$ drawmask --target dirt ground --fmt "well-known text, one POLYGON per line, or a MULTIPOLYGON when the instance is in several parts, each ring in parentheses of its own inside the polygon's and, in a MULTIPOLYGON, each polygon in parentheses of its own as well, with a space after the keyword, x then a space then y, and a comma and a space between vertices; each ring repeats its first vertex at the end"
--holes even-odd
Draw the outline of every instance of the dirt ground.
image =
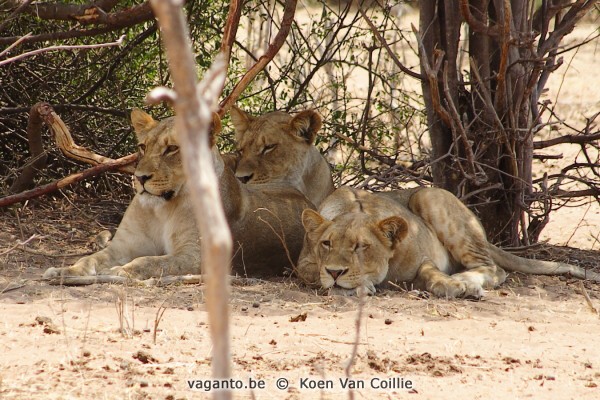
MULTIPOLYGON (((0 337, 0 398, 5 399, 131 399, 179 399, 208 397, 204 389, 190 390, 210 378, 211 347, 202 286, 194 285, 149 288, 96 285, 84 287, 55 287, 38 280, 44 268, 73 260, 54 255, 92 250, 86 235, 100 226, 89 226, 90 219, 112 228, 111 219, 119 217, 122 207, 108 200, 97 203, 68 200, 21 209, 18 221, 13 211, 0 214, 2 225, 0 269, 0 337), (26 237, 38 234, 25 251, 11 247, 22 231, 26 237)), ((600 396, 600 353, 597 349, 599 318, 584 298, 584 290, 595 308, 600 307, 600 285, 566 278, 513 275, 500 289, 488 292, 482 301, 430 299, 418 292, 386 291, 365 300, 357 354, 350 377, 366 386, 355 392, 356 398, 445 398, 451 389, 453 397, 496 398, 591 399, 600 396), (392 386, 381 390, 382 382, 392 386)), ((277 281, 251 281, 231 287, 233 377, 243 386, 264 381, 264 389, 235 391, 238 398, 291 399, 317 398, 332 399, 349 397, 342 385, 355 340, 358 299, 316 293, 288 278, 277 281), (311 383, 331 384, 327 391, 311 387, 311 383), (284 378, 290 387, 279 390, 284 378)), ((534 251, 540 257, 567 260, 598 270, 598 252, 541 246, 534 251)))
MULTIPOLYGON (((24 208, 0 209, 0 399, 183 399, 208 397, 211 346, 202 285, 143 288, 103 285, 80 287, 55 287, 38 280, 45 268, 67 264, 94 248, 89 239, 103 229, 115 229, 125 207, 119 201, 103 199, 89 200, 70 197, 52 201, 45 199, 29 202, 24 208), (15 244, 36 234, 25 250, 15 244)), ((365 300, 355 363, 348 372, 356 385, 365 384, 354 392, 355 398, 373 399, 421 398, 520 399, 600 399, 600 368, 599 333, 600 285, 561 277, 545 277, 511 274, 505 285, 487 293, 482 302, 425 298, 424 293, 389 290, 365 300)), ((232 286, 230 306, 234 385, 265 385, 252 390, 235 390, 236 398, 279 399, 348 398, 348 390, 343 387, 356 336, 358 299, 316 293, 287 278, 276 281, 250 281, 232 286)), ((529 250, 528 256, 567 261, 600 271, 598 233, 600 214, 596 206, 561 210, 543 234, 554 245, 568 244, 584 250, 543 245, 529 250)), ((580 64, 573 63, 561 91, 562 107, 576 123, 600 105, 600 94, 587 92, 581 76, 595 76, 599 57, 592 42, 580 64)), ((562 82, 554 76, 550 92, 555 94, 562 82)), ((586 36, 595 27, 584 27, 578 34, 586 36)), ((538 165, 539 170, 557 165, 538 165)))

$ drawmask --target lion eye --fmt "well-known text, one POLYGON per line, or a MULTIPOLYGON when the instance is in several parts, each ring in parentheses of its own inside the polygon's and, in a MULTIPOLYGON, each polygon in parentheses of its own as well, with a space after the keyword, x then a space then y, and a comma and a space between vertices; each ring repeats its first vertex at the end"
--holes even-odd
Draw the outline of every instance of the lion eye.
POLYGON ((271 144, 269 145, 265 145, 262 151, 263 156, 264 155, 272 151, 277 145, 275 144, 271 144))
POLYGON ((326 241, 322 241, 321 244, 325 249, 330 249, 331 245, 331 242, 328 240, 324 240, 326 241))
POLYGON ((163 154, 165 155, 172 154, 176 153, 179 149, 180 148, 176 145, 170 145, 168 146, 167 146, 163 154))
POLYGON ((140 143, 139 145, 138 143, 138 148, 141 154, 145 154, 144 153, 146 149, 146 145, 142 143, 140 143))

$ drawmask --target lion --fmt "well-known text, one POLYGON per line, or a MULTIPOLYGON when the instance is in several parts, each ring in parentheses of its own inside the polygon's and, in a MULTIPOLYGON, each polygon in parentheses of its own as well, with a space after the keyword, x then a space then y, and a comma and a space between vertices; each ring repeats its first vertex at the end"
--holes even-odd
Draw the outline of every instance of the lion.
MULTIPOLYGON (((135 196, 128 207, 112 241, 102 250, 81 259, 71 266, 45 270, 44 278, 67 276, 117 275, 142 280, 159 277, 200 273, 200 238, 182 165, 175 126, 175 116, 158 122, 142 110, 134 109, 130 116, 138 141, 139 157, 134 176, 135 196)), ((215 136, 220 128, 220 120, 215 116, 211 138, 213 162, 219 182, 219 189, 225 213, 234 241, 233 271, 242 275, 267 276, 281 274, 285 267, 296 261, 301 248, 304 234, 301 222, 302 210, 315 207, 299 190, 282 182, 248 185, 244 185, 236 178, 232 169, 228 167, 214 144, 215 136)))
POLYGON ((440 297, 453 298, 481 298, 484 290, 497 287, 507 279, 505 270, 548 275, 569 274, 577 278, 600 282, 600 274, 565 263, 526 259, 507 253, 487 241, 485 232, 479 220, 462 202, 449 192, 439 188, 423 188, 404 191, 374 193, 345 187, 337 190, 320 205, 319 212, 305 209, 301 220, 306 231, 305 242, 300 257, 297 271, 300 278, 310 284, 319 284, 324 288, 336 288, 344 294, 375 294, 375 286, 384 282, 405 282, 440 297))
POLYGON ((254 117, 234 106, 230 112, 235 131, 235 138, 237 143, 238 157, 235 167, 235 174, 243 183, 258 184, 269 182, 284 182, 292 185, 301 192, 317 207, 334 189, 330 168, 327 162, 314 144, 318 132, 322 125, 321 117, 314 110, 305 110, 292 117, 287 112, 277 111, 254 117))

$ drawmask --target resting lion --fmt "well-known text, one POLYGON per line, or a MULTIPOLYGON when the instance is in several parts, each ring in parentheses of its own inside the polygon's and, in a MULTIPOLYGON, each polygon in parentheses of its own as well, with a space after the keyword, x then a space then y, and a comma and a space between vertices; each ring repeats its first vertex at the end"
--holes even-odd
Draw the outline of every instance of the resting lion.
POLYGON ((302 219, 306 232, 305 243, 301 253, 298 268, 298 276, 310 284, 319 282, 323 288, 336 287, 369 294, 375 294, 375 286, 385 281, 411 283, 440 297, 481 297, 484 289, 493 288, 504 282, 506 275, 505 270, 550 275, 569 274, 580 279, 589 279, 600 282, 600 274, 564 263, 524 259, 508 253, 489 243, 480 222, 473 213, 452 194, 442 189, 427 188, 376 194, 349 188, 340 188, 324 201, 318 211, 304 210, 302 219))
MULTIPOLYGON (((81 259, 71 266, 62 268, 49 268, 44 274, 44 278, 53 278, 62 275, 84 276, 89 275, 118 275, 139 279, 200 273, 200 240, 184 175, 176 135, 174 117, 159 121, 137 108, 130 114, 139 145, 139 158, 134 177, 136 195, 127 209, 113 239, 105 249, 81 259)), ((301 214, 304 209, 314 207, 301 192, 284 183, 245 185, 238 180, 231 169, 226 167, 214 143, 213 133, 212 153, 225 213, 233 235, 234 247, 233 270, 244 275, 260 276, 280 274, 284 268, 296 260, 302 246, 303 230, 301 223, 301 214), (283 239, 290 255, 284 250, 283 239)), ((220 122, 217 118, 214 123, 220 128, 220 122)), ((299 121, 298 130, 303 128, 299 121)))
POLYGON ((305 195, 315 206, 319 206, 326 197, 333 192, 334 188, 329 165, 314 144, 318 132, 322 124, 321 118, 315 111, 309 110, 303 111, 292 117, 287 113, 279 111, 268 113, 255 118, 234 106, 230 112, 235 131, 238 153, 237 165, 234 166, 236 176, 244 183, 255 184, 270 182, 284 182, 293 186, 305 195))

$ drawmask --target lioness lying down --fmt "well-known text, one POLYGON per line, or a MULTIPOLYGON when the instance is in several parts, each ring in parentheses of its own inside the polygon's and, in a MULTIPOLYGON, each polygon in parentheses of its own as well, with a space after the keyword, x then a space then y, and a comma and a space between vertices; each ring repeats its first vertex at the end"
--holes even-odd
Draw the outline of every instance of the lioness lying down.
POLYGON ((301 253, 298 268, 298 276, 309 283, 320 283, 323 288, 336 287, 371 294, 375 293, 375 286, 385 281, 413 283, 416 287, 441 297, 481 297, 484 289, 493 288, 504 282, 506 275, 505 270, 548 275, 570 274, 575 277, 600 282, 600 274, 563 263, 526 259, 512 255, 489 243, 480 222, 472 212, 452 194, 442 189, 427 188, 376 194, 349 188, 340 188, 327 198, 317 212, 313 210, 304 210, 302 219, 306 232, 305 243, 301 253))
MULTIPOLYGON (((139 144, 139 158, 134 177, 136 195, 127 209, 113 239, 105 249, 81 259, 71 266, 62 268, 49 268, 44 274, 44 278, 51 278, 63 275, 118 275, 139 279, 200 273, 200 240, 183 171, 173 117, 158 122, 141 110, 134 110, 130 116, 139 144)), ((236 178, 231 168, 225 168, 223 160, 214 143, 214 137, 220 128, 220 121, 216 118, 212 138, 212 154, 226 217, 231 229, 234 241, 233 271, 245 275, 260 276, 280 274, 289 263, 296 260, 302 246, 303 230, 301 223, 301 211, 314 206, 301 192, 283 182, 268 184, 244 185, 236 178)), ((309 118, 300 118, 294 121, 298 130, 306 129, 311 123, 309 118)))

